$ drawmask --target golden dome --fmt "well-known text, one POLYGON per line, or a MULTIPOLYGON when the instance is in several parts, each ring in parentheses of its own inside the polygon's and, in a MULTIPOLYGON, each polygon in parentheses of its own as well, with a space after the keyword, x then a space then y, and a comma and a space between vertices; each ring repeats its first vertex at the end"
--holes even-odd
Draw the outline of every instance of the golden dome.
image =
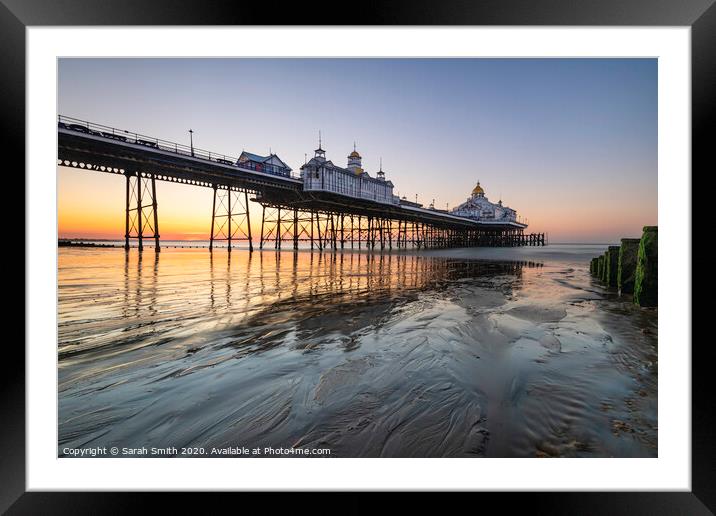
POLYGON ((361 157, 359 153, 355 150, 351 152, 348 157, 351 158, 356 158, 361 159, 361 157))
POLYGON ((475 187, 472 191, 472 194, 474 195, 483 194, 484 196, 484 189, 480 186, 480 182, 478 181, 476 186, 475 187))

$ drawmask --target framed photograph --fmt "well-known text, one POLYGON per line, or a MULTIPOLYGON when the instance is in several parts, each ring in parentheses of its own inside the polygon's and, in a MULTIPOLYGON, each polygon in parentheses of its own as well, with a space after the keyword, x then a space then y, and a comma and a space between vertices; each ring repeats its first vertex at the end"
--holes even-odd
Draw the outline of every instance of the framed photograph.
POLYGON ((292 9, 271 18, 218 6, 148 4, 135 13, 121 3, 4 2, 1 8, 6 93, 3 98, 7 148, 25 148, 26 335, 24 376, 15 369, 6 375, 2 509, 17 513, 135 511, 142 498, 127 500, 126 491, 527 491, 539 512, 710 514, 716 504, 709 480, 714 471, 705 355, 691 340, 691 168, 705 165, 707 121, 712 118, 716 10, 709 1, 546 5, 500 4, 372 7, 339 24, 292 9))

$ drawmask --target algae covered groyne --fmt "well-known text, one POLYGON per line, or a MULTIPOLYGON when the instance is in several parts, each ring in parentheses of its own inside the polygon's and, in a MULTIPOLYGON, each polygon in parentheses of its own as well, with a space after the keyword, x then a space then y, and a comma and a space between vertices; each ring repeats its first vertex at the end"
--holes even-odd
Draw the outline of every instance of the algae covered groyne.
POLYGON ((636 305, 644 307, 656 307, 658 303, 658 226, 644 226, 641 239, 623 238, 619 246, 609 246, 603 255, 593 258, 590 263, 590 273, 605 284, 609 288, 616 288, 620 294, 631 294, 636 305))

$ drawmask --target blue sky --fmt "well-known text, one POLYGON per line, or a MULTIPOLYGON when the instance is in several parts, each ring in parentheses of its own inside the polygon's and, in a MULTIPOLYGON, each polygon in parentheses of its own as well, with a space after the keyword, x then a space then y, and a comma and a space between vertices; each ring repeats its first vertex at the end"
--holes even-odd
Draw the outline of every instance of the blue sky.
POLYGON ((328 158, 343 166, 355 140, 366 170, 374 173, 382 156, 384 169, 400 194, 427 204, 434 198, 440 208, 462 202, 479 178, 491 201, 501 199, 529 221, 532 230, 550 232, 552 241, 613 241, 623 236, 636 236, 642 225, 657 224, 657 59, 61 59, 59 63, 59 113, 188 144, 188 128, 194 129, 194 146, 237 156, 243 149, 261 154, 274 151, 296 171, 316 147, 320 128, 328 158))

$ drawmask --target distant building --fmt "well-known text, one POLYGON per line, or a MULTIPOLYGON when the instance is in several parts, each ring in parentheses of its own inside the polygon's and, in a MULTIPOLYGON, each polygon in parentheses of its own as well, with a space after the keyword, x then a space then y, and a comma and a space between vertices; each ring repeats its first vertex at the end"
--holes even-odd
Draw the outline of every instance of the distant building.
POLYGON ((517 217, 516 211, 503 205, 501 200, 496 203, 491 203, 485 195, 485 192, 478 181, 469 198, 463 203, 452 210, 453 215, 464 217, 476 220, 489 221, 489 220, 502 221, 516 221, 517 217))
POLYGON ((327 160, 319 137, 319 146, 314 152, 314 157, 301 167, 301 177, 304 183, 304 191, 323 191, 382 203, 399 204, 399 198, 393 194, 393 183, 385 178, 385 174, 381 166, 375 177, 371 177, 369 173, 362 168, 362 158, 355 148, 347 157, 348 161, 346 168, 339 167, 331 161, 327 160))
POLYGON ((290 176, 291 168, 285 163, 275 154, 271 154, 268 156, 262 156, 243 151, 237 161, 236 165, 240 167, 245 168, 259 172, 268 173, 273 175, 290 176))

